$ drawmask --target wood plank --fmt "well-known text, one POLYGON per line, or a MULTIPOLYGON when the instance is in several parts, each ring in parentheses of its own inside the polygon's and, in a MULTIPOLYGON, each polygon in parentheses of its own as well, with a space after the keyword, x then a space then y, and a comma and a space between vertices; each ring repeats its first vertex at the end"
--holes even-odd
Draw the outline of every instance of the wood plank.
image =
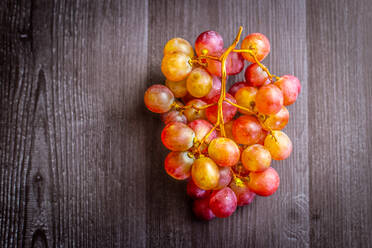
POLYGON ((372 114, 371 60, 372 50, 370 46, 372 39, 371 27, 372 19, 372 10, 371 1, 308 1, 307 10, 308 24, 309 76, 309 122, 310 143, 309 150, 310 167, 311 229, 311 247, 372 247, 372 173, 371 169, 372 155, 372 114))
MULTIPOLYGON (((147 174, 147 181, 151 182, 147 189, 148 205, 147 204, 148 246, 161 247, 166 245, 188 247, 211 247, 244 246, 271 247, 279 246, 292 247, 307 247, 309 243, 308 176, 307 159, 308 154, 307 109, 306 19, 306 10, 305 1, 287 1, 279 3, 274 1, 263 2, 245 1, 176 1, 171 3, 167 1, 151 1, 149 7, 149 45, 152 49, 149 60, 149 84, 165 82, 160 70, 163 47, 167 40, 176 36, 185 38, 193 43, 198 34, 205 30, 212 29, 220 32, 225 39, 226 45, 232 41, 240 24, 245 27, 244 35, 253 32, 262 32, 268 36, 272 45, 272 52, 265 62, 277 74, 296 74, 302 82, 303 91, 297 103, 289 108, 291 113, 291 121, 286 130, 294 143, 295 148, 291 158, 283 162, 273 162, 282 178, 280 190, 270 198, 260 198, 251 206, 240 209, 232 216, 226 219, 219 219, 206 223, 195 221, 191 214, 190 201, 185 196, 185 185, 170 179, 163 170, 163 162, 167 152, 161 145, 160 136, 162 125, 158 120, 151 120, 152 134, 151 144, 157 144, 152 147, 153 164, 147 174)), ((241 78, 230 77, 230 83, 241 78)))
POLYGON ((150 159, 141 155, 146 144, 145 130, 146 122, 141 116, 146 76, 147 42, 147 1, 35 1, 10 2, 3 5, 1 30, 6 31, 1 40, 2 75, 1 94, 1 186, 0 190, 1 210, 1 247, 20 246, 51 247, 74 246, 78 247, 145 246, 145 171, 150 159))

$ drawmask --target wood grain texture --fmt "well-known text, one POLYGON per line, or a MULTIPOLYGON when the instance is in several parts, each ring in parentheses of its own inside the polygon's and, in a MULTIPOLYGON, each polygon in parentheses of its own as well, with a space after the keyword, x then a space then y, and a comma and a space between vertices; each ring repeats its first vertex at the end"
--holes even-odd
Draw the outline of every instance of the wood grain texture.
MULTIPOLYGON (((161 0, 124 1, 118 0, 5 0, 0 2, 0 247, 372 247, 372 116, 371 55, 372 34, 368 25, 372 22, 372 6, 368 0, 358 2, 289 0, 283 1, 207 0, 203 1, 161 0), (257 198, 253 204, 239 209, 229 218, 203 222, 196 220, 191 212, 191 202, 185 194, 185 183, 173 180, 163 171, 163 161, 168 152, 161 144, 160 135, 163 126, 158 117, 145 109, 142 95, 149 85, 165 82, 160 70, 163 48, 168 39, 178 36, 193 42, 200 32, 210 29, 220 32, 228 46, 240 26, 244 27, 243 34, 262 32, 270 39, 272 51, 264 62, 276 75, 295 74, 302 82, 302 92, 296 103, 288 108, 292 117, 285 131, 292 139, 294 150, 290 158, 273 164, 280 174, 281 184, 277 193, 269 198, 257 198)), ((229 78, 229 84, 244 79, 241 75, 229 78)))
POLYGON ((372 247, 372 146, 371 119, 372 89, 371 84, 372 74, 371 70, 372 40, 371 24, 372 20, 372 6, 370 1, 309 1, 307 6, 308 22, 309 66, 309 116, 310 143, 309 148, 310 174, 311 242, 312 247, 372 247))

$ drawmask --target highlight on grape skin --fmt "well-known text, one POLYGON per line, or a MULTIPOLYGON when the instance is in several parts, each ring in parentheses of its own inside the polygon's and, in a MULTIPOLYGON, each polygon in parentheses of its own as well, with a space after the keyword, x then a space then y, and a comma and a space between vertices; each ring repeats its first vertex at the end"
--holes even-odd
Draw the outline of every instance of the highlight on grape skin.
POLYGON ((164 170, 172 178, 185 181, 185 190, 188 196, 193 199, 193 212, 200 220, 211 220, 215 218, 224 218, 233 214, 237 208, 252 203, 256 197, 272 195, 277 191, 280 183, 279 175, 275 169, 275 160, 282 160, 289 157, 293 149, 291 140, 282 130, 287 126, 289 119, 289 111, 285 106, 293 104, 297 99, 301 89, 300 81, 293 75, 276 76, 261 62, 270 52, 270 42, 264 34, 254 33, 241 37, 242 27, 239 32, 234 41, 226 46, 221 35, 215 31, 205 31, 198 36, 195 42, 195 51, 188 41, 179 37, 171 39, 164 45, 161 70, 165 78, 162 84, 155 84, 147 89, 144 96, 145 105, 152 112, 159 113, 164 126, 161 135, 162 144, 170 150, 164 161, 164 170), (228 89, 227 76, 242 73, 245 81, 235 82, 228 89))

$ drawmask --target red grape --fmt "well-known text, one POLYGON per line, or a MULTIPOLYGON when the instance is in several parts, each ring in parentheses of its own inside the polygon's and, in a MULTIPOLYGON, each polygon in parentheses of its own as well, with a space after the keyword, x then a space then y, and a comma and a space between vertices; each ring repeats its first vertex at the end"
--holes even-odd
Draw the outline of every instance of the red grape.
POLYGON ((220 137, 213 140, 212 140, 208 147, 208 153, 211 159, 221 166, 225 166, 229 167, 234 165, 238 163, 240 156, 240 151, 238 145, 232 140, 228 138, 220 137))
POLYGON ((236 209, 237 207, 237 199, 235 194, 232 189, 228 188, 230 187, 226 187, 224 188, 213 192, 210 198, 209 205, 210 208, 214 214, 218 217, 223 218, 231 216, 236 209))
POLYGON ((241 181, 240 183, 236 183, 238 182, 236 181, 240 179, 235 179, 233 180, 232 180, 229 186, 234 192, 237 198, 237 205, 240 206, 248 205, 253 202, 254 199, 256 195, 253 191, 251 191, 247 185, 247 183, 241 181))
POLYGON ((208 55, 214 55, 221 51, 223 49, 224 43, 222 38, 220 34, 215 31, 205 31, 198 36, 195 42, 195 46, 196 54, 199 56, 203 54, 203 50, 205 50, 206 51, 208 55))
POLYGON ((147 108, 151 111, 157 113, 164 113, 168 112, 171 108, 174 101, 174 96, 173 94, 166 86, 158 84, 155 84, 148 88, 145 93, 144 97, 144 101, 147 108))
POLYGON ((194 158, 193 158, 189 156, 187 151, 185 152, 170 152, 166 158, 165 161, 165 169, 168 175, 169 175, 174 178, 179 180, 183 180, 189 178, 191 172, 191 168, 194 161, 194 158))
POLYGON ((264 145, 264 141, 268 133, 269 132, 263 129, 259 139, 257 142, 257 144, 259 144, 264 145))
POLYGON ((262 86, 258 91, 256 95, 256 105, 257 109, 260 113, 267 114, 267 115, 274 114, 280 111, 283 105, 283 94, 278 87, 272 84, 262 86))
POLYGON ((187 192, 188 196, 189 196, 194 199, 198 199, 206 197, 210 195, 211 193, 212 192, 208 190, 204 190, 200 188, 196 185, 192 179, 190 179, 187 184, 187 192))
POLYGON ((193 204, 193 211, 195 215, 199 218, 203 220, 210 220, 214 218, 215 218, 215 214, 212 211, 209 206, 209 202, 210 200, 208 196, 207 198, 199 199, 195 200, 193 204))
MULTIPOLYGON (((223 117, 224 123, 226 123, 233 119, 237 111, 236 107, 224 101, 222 104, 223 117)), ((211 123, 215 123, 217 120, 217 116, 218 108, 217 104, 215 105, 210 107, 206 109, 206 114, 207 118, 211 123)), ((220 97, 220 94, 219 94, 212 98, 211 102, 213 103, 217 103, 220 97)), ((229 94, 226 94, 226 98, 232 102, 236 104, 236 100, 229 94)))
POLYGON ((259 122, 256 117, 247 115, 242 115, 244 116, 241 116, 233 122, 232 132, 234 137, 234 139, 238 144, 242 144, 249 145, 257 143, 261 136, 262 130, 262 128, 259 122))
POLYGON ((292 143, 290 139, 284 132, 280 131, 272 131, 272 133, 267 135, 264 142, 264 146, 268 149, 271 155, 274 160, 283 160, 289 157, 292 151, 292 143))
POLYGON ((246 82, 240 81, 242 82, 237 82, 232 85, 229 90, 228 93, 234 97, 235 97, 236 92, 241 88, 244 87, 249 86, 246 82))
POLYGON ((250 86, 259 87, 270 83, 270 80, 267 74, 258 64, 254 63, 247 67, 247 68, 245 72, 245 78, 248 83, 250 86))
POLYGON ((192 147, 193 146, 193 142, 195 135, 194 131, 186 125, 182 123, 178 122, 173 122, 166 125, 162 132, 161 137, 163 143, 169 150, 176 151, 185 151, 192 147))
POLYGON ((278 174, 274 168, 271 167, 266 170, 262 172, 250 172, 249 174, 249 178, 248 185, 249 189, 256 193, 257 195, 264 196, 269 196, 273 194, 278 188, 280 183, 280 179, 278 174))
POLYGON ((295 76, 289 75, 285 75, 279 78, 279 80, 275 82, 275 85, 279 87, 281 90, 283 94, 284 100, 284 105, 289 105, 293 104, 296 100, 301 89, 301 85, 299 81, 295 76))
MULTIPOLYGON (((257 60, 261 61, 269 54, 270 50, 270 45, 269 41, 266 36, 260 33, 252 33, 245 37, 243 41, 242 42, 241 48, 244 49, 250 49, 255 55, 257 59, 257 60)), ((247 60, 252 63, 256 62, 250 53, 242 53, 243 57, 247 60)))

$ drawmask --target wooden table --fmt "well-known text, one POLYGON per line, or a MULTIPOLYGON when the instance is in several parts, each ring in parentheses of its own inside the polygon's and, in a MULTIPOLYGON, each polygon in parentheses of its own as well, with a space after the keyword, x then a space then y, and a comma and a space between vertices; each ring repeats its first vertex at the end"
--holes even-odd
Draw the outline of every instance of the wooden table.
MULTIPOLYGON (((293 0, 283 1, 209 0, 191 1, 49 0, 1 0, 0 8, 0 247, 372 247, 372 2, 368 0, 355 1, 293 0), (259 198, 249 206, 241 208, 230 218, 203 222, 196 220, 191 211, 191 202, 185 194, 185 183, 173 180, 163 171, 163 160, 167 153, 160 140, 160 133, 163 126, 158 117, 145 109, 142 95, 149 85, 165 82, 160 70, 163 46, 168 39, 178 36, 193 42, 200 32, 210 29, 219 31, 229 45, 240 25, 244 26, 244 35, 253 32, 262 32, 270 39, 272 51, 264 62, 276 75, 295 74, 302 82, 302 92, 296 103, 289 107, 291 121, 285 130, 294 143, 294 150, 289 160, 272 163, 281 176, 281 186, 273 197, 259 198)), ((229 78, 229 84, 242 79, 242 75, 229 78)))

